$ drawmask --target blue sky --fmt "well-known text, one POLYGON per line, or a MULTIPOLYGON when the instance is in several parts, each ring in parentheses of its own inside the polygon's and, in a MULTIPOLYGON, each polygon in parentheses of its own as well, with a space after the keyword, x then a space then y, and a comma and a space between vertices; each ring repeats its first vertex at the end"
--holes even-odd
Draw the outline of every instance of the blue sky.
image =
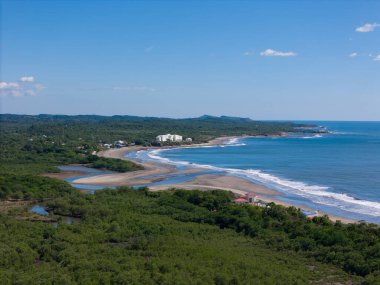
POLYGON ((42 114, 98 114, 107 115, 122 114, 173 117, 192 117, 204 114, 242 116, 256 119, 365 120, 380 120, 380 1, 168 1, 35 1, 0 0, 2 5, 1 14, 1 113, 42 114))

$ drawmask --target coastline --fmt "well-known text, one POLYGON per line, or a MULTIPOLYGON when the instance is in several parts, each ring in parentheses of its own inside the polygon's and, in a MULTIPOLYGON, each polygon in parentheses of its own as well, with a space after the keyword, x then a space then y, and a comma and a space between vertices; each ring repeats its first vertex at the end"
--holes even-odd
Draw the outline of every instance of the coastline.
MULTIPOLYGON (((292 206, 311 212, 315 212, 315 210, 309 208, 295 203, 289 203, 282 201, 279 197, 282 193, 244 178, 220 174, 206 175, 201 173, 208 169, 200 168, 191 168, 184 170, 177 170, 175 166, 162 162, 143 162, 129 158, 124 158, 127 153, 135 152, 140 150, 153 149, 167 149, 224 145, 229 140, 243 138, 249 136, 235 137, 230 136, 217 138, 205 143, 181 146, 153 147, 135 146, 116 149, 110 149, 98 152, 97 155, 101 157, 114 158, 125 160, 130 160, 144 167, 145 169, 131 172, 106 174, 83 178, 76 179, 72 183, 79 184, 102 186, 135 186, 155 183, 165 179, 165 175, 190 174, 190 173, 195 175, 194 179, 188 182, 167 184, 158 186, 148 186, 153 191, 160 191, 172 188, 190 189, 209 190, 214 189, 227 190, 239 195, 247 193, 253 193, 257 195, 258 199, 268 203, 273 202, 287 207, 292 206), (164 176, 160 178, 156 176, 164 176)), ((327 214, 332 221, 339 220, 344 223, 357 223, 357 220, 339 216, 335 216, 319 211, 316 216, 322 216, 327 214)))

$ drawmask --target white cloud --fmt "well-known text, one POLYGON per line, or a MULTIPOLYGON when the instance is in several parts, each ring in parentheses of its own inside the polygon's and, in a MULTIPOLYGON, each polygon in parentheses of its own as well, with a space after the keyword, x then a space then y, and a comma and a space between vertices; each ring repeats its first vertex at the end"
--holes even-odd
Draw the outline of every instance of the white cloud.
POLYGON ((357 28, 356 27, 356 32, 371 32, 375 30, 375 28, 380 27, 380 24, 375 23, 371 24, 369 23, 368 23, 364 24, 364 25, 357 28))
POLYGON ((380 54, 378 55, 374 58, 374 61, 380 61, 380 54))
POLYGON ((356 57, 359 55, 355 52, 354 52, 350 54, 349 57, 356 57))
POLYGON ((242 54, 244 56, 253 56, 254 54, 254 52, 252 51, 247 51, 242 54))
POLYGON ((22 77, 17 81, 19 82, 0 82, 0 95, 3 96, 24 97, 25 96, 33 96, 37 95, 37 93, 45 88, 42 84, 34 83, 34 78, 33 76, 29 76, 27 77, 22 77))
POLYGON ((19 86, 19 84, 15 82, 0 82, 0 89, 13 88, 18 88, 19 86))
POLYGON ((262 56, 274 56, 287 57, 296 56, 297 54, 293 52, 286 52, 276 51, 272 49, 267 49, 259 54, 262 56))
POLYGON ((34 77, 32 76, 24 76, 26 77, 21 77, 19 80, 22 82, 34 82, 34 77))

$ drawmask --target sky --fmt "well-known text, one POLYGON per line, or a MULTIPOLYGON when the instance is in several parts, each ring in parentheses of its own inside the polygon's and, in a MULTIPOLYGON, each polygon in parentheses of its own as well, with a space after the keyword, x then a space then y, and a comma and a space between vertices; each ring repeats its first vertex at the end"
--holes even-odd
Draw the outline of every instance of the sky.
POLYGON ((196 0, 180 1, 87 1, 59 0, 52 1, 1 0, 1 35, 0 112, 22 114, 65 114, 136 115, 180 118, 200 116, 204 114, 237 116, 268 120, 380 120, 380 1, 373 0, 289 1, 227 1, 196 0))

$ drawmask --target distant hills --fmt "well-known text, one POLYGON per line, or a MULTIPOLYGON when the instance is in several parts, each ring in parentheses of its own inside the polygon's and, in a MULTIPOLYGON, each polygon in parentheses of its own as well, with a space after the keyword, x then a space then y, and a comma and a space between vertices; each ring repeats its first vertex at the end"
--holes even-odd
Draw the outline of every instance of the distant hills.
POLYGON ((253 120, 249 118, 236 117, 228 116, 223 116, 225 115, 219 116, 204 115, 193 119, 197 120, 214 121, 226 121, 243 122, 252 122, 253 120))
POLYGON ((79 121, 84 122, 107 121, 129 121, 133 122, 140 121, 163 120, 191 121, 216 122, 238 122, 242 123, 253 122, 255 121, 249 118, 227 116, 223 115, 221 116, 203 115, 199 117, 191 118, 184 118, 178 119, 163 117, 140 116, 122 115, 105 116, 101 115, 56 115, 50 114, 28 115, 6 114, 0 114, 0 120, 4 122, 18 120, 23 119, 41 121, 79 121))

